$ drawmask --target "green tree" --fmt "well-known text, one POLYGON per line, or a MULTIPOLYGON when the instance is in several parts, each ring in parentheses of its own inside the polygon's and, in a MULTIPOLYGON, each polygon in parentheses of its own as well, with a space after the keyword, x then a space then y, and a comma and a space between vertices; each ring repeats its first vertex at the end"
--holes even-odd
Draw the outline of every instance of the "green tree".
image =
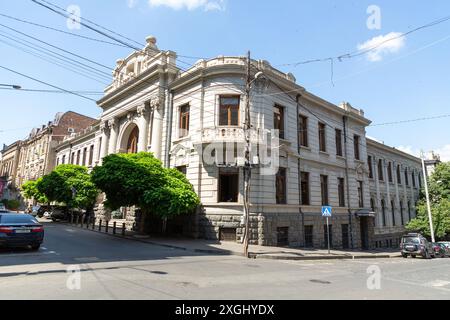
POLYGON ((161 162, 150 153, 146 153, 142 152, 137 154, 123 154, 109 155, 103 159, 103 165, 94 169, 92 175, 92 179, 96 186, 106 194, 107 200, 105 204, 109 207, 114 210, 124 206, 138 206, 145 214, 153 214, 162 218, 169 218, 178 215, 192 212, 198 206, 200 202, 198 197, 195 193, 192 186, 183 174, 174 169, 167 169, 163 167, 161 162))
MULTIPOLYGON (((429 191, 434 232, 437 239, 441 239, 450 233, 450 163, 441 163, 435 170, 433 174, 429 179, 429 191)), ((424 190, 422 190, 420 199, 418 203, 417 211, 418 213, 416 218, 410 221, 406 228, 411 231, 417 231, 427 236, 431 236, 426 200, 424 190)))
POLYGON ((66 204, 70 208, 75 208, 88 209, 93 207, 95 203, 98 194, 98 190, 92 181, 87 169, 87 168, 80 166, 67 164, 58 166, 55 170, 41 179, 37 185, 38 190, 42 193, 52 202, 53 201, 66 204))
POLYGON ((23 195, 26 199, 33 199, 37 201, 37 202, 41 204, 45 204, 49 203, 49 201, 45 194, 39 191, 37 187, 38 183, 43 179, 41 178, 37 180, 31 180, 24 183, 21 187, 21 191, 23 195))

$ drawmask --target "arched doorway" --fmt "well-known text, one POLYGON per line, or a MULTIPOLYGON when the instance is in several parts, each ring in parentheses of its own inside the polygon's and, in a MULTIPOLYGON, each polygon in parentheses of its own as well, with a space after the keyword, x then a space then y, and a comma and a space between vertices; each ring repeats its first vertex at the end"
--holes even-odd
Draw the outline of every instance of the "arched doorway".
POLYGON ((139 133, 139 129, 136 125, 133 130, 131 132, 128 139, 127 148, 126 152, 129 154, 133 154, 138 152, 139 133))

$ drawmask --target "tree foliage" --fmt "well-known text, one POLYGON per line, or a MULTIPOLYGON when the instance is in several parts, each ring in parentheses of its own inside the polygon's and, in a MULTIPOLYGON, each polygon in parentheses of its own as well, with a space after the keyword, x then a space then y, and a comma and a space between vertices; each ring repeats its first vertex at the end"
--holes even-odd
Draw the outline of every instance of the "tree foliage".
POLYGON ((26 182, 21 186, 21 190, 23 195, 26 199, 33 199, 37 201, 38 203, 45 204, 49 203, 49 201, 45 194, 39 191, 37 187, 38 183, 42 181, 42 178, 41 178, 37 180, 31 180, 26 182))
POLYGON ((66 204, 69 208, 78 208, 87 209, 93 207, 95 203, 98 194, 98 190, 93 182, 86 168, 81 166, 66 164, 59 166, 52 172, 41 179, 37 185, 38 190, 42 193, 52 202, 53 201, 66 204))
POLYGON ((142 152, 137 154, 121 154, 109 155, 103 159, 103 165, 94 169, 92 175, 92 180, 101 191, 105 192, 107 198, 106 205, 112 209, 117 209, 123 206, 137 206, 147 212, 166 218, 193 211, 199 205, 199 198, 195 193, 192 186, 183 174, 174 169, 167 169, 163 167, 161 162, 150 153, 146 153, 142 152))
MULTIPOLYGON (((428 182, 434 231, 436 238, 441 239, 450 233, 450 163, 441 163, 435 170, 428 182)), ((431 236, 425 192, 422 190, 417 209, 418 213, 416 218, 410 221, 406 229, 413 231, 418 231, 427 236, 431 236)))

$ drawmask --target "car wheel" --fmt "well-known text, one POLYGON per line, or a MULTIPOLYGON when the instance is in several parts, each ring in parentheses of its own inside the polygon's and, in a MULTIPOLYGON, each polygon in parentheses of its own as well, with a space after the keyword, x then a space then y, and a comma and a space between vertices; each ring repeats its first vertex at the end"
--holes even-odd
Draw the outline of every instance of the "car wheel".
POLYGON ((40 243, 39 245, 35 245, 31 246, 31 250, 34 251, 38 251, 40 248, 40 243))
POLYGON ((408 258, 408 255, 406 254, 402 254, 403 258, 408 258))

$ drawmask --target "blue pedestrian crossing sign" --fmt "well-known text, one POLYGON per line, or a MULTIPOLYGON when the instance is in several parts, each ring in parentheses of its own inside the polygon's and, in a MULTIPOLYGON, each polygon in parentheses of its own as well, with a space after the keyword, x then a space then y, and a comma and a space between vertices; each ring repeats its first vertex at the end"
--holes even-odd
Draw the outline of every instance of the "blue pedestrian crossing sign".
POLYGON ((322 209, 322 216, 325 217, 331 217, 332 215, 332 207, 330 206, 323 206, 322 209))

